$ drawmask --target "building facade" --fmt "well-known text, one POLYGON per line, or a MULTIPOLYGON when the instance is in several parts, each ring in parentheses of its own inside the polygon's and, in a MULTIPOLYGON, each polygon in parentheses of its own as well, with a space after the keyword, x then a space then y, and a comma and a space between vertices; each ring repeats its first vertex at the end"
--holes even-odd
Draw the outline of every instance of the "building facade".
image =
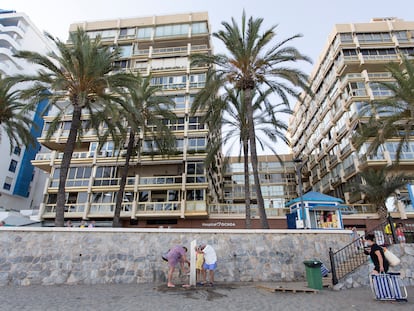
MULTIPOLYGON (((70 25, 70 31, 74 31, 79 27, 83 28, 92 39, 99 35, 104 44, 120 46, 121 58, 116 65, 121 70, 136 72, 145 76, 151 74, 151 84, 162 88, 162 95, 170 97, 175 103, 174 113, 178 118, 164 121, 175 135, 177 154, 167 157, 160 154, 153 139, 154 135, 148 132, 142 140, 141 152, 132 158, 123 201, 121 216, 125 226, 182 226, 181 222, 208 217, 208 204, 218 202, 221 196, 221 157, 217 156, 215 161, 208 168, 205 163, 207 142, 220 134, 220 130, 209 129, 202 119, 204 111, 191 116, 190 111, 195 95, 205 84, 207 67, 194 67, 190 65, 190 56, 195 53, 212 53, 210 38, 210 29, 207 12, 186 14, 87 22, 70 25)), ((114 214, 115 200, 119 186, 121 168, 125 162, 124 151, 114 150, 114 144, 109 140, 99 151, 97 137, 92 133, 85 133, 73 156, 66 186, 67 198, 64 218, 73 220, 88 219, 104 222, 111 222, 114 214)), ((69 116, 61 122, 60 128, 48 142, 45 138, 46 130, 39 141, 53 151, 38 155, 33 163, 47 172, 49 177, 44 189, 44 199, 41 211, 41 218, 46 221, 54 219, 59 167, 71 120, 69 116)), ((53 119, 52 113, 45 117, 45 130, 53 119)))
MULTIPOLYGON (((37 187, 45 182, 46 176, 41 170, 35 169, 31 162, 40 148, 40 143, 33 147, 29 146, 23 147, 13 146, 11 155, 10 152, 10 142, 6 134, 2 133, 0 144, 0 152, 2 160, 0 162, 0 207, 9 210, 38 209, 42 200, 42 189, 37 187)), ((29 50, 41 53, 46 53, 55 51, 54 43, 45 36, 31 21, 25 14, 9 10, 0 10, 0 75, 3 77, 19 74, 27 74, 34 73, 36 69, 35 65, 30 64, 23 60, 13 57, 14 53, 20 50, 29 50)), ((32 127, 31 132, 35 138, 39 137, 43 126, 43 120, 40 116, 47 102, 39 102, 37 109, 32 115, 36 127, 32 127)))
MULTIPOLYGON (((361 107, 365 103, 385 98, 393 94, 378 82, 391 81, 391 76, 384 66, 389 63, 401 61, 401 53, 409 57, 414 54, 414 23, 395 18, 376 18, 367 23, 349 24, 340 24, 335 26, 311 76, 311 88, 314 95, 303 93, 303 102, 297 103, 289 123, 289 134, 293 148, 294 157, 302 159, 304 163, 302 170, 305 191, 313 190, 344 199, 347 204, 363 203, 363 196, 359 193, 350 191, 348 186, 352 183, 361 182, 357 174, 366 166, 377 167, 391 164, 396 158, 397 140, 388 140, 380 149, 376 156, 366 156, 367 142, 358 152, 351 143, 352 136, 361 119, 361 107)), ((414 170, 414 139, 403 152, 400 164, 405 170, 414 170)), ((367 213, 372 212, 361 205, 359 212, 367 213)), ((406 210, 412 210, 411 204, 406 210)))

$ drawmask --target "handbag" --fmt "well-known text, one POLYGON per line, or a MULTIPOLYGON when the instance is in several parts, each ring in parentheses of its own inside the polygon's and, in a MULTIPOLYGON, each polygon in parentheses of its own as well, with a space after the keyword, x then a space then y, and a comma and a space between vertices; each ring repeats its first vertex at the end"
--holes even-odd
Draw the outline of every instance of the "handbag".
POLYGON ((400 264, 401 260, 393 253, 389 250, 385 248, 384 249, 384 255, 390 266, 395 266, 399 264, 400 264))

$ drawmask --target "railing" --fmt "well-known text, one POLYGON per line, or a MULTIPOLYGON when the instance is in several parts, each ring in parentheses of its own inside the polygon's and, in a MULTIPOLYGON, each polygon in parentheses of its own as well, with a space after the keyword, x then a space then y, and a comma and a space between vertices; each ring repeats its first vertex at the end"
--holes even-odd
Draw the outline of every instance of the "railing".
MULTIPOLYGON (((241 216, 245 216, 246 211, 245 204, 210 204, 208 209, 210 215, 224 215, 233 216, 237 215, 241 216)), ((265 208, 266 214, 268 216, 284 216, 289 213, 289 209, 283 208, 265 208)), ((251 216, 254 217, 260 215, 256 204, 251 204, 251 216)))
POLYGON ((156 185, 175 184, 181 184, 182 182, 182 176, 159 176, 155 177, 141 177, 139 183, 139 184, 150 185, 156 185))
POLYGON ((180 202, 176 201, 175 202, 171 201, 169 202, 146 202, 140 203, 138 204, 137 213, 141 213, 166 212, 170 213, 173 211, 180 211, 180 206, 181 206, 180 202))
MULTIPOLYGON (((346 276, 362 265, 367 261, 367 255, 364 251, 364 235, 353 240, 352 242, 341 249, 334 252, 330 247, 329 252, 332 276, 332 281, 334 285, 338 283, 338 281, 346 276)), ((386 221, 373 228, 367 230, 365 234, 374 234, 377 245, 386 246, 393 244, 398 244, 399 242, 395 231, 396 225, 393 219, 389 216, 386 221)), ((404 226, 404 232, 406 243, 414 243, 414 223, 407 223, 404 226)))

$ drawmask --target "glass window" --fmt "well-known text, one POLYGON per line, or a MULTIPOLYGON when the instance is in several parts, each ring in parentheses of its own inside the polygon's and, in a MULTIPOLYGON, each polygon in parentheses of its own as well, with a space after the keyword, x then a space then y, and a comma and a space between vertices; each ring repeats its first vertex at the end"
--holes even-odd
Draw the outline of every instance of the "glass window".
POLYGON ((186 102, 185 97, 184 95, 180 95, 179 97, 178 95, 173 98, 173 99, 175 103, 175 109, 185 109, 186 102))
POLYGON ((192 24, 192 34, 208 33, 207 27, 207 23, 205 22, 197 22, 192 24))
POLYGON ((157 26, 155 30, 155 36, 158 37, 176 36, 183 35, 187 35, 188 33, 189 28, 189 24, 178 24, 174 25, 171 25, 157 26))
POLYGON ((20 155, 21 151, 21 148, 19 146, 15 146, 13 152, 15 155, 20 155))
POLYGON ((353 42, 352 33, 342 33, 341 32, 340 37, 342 43, 346 43, 353 42))
POLYGON ((187 200, 190 201, 200 201, 204 200, 204 190, 200 189, 201 190, 187 190, 187 200))
POLYGON ((205 129, 205 125, 202 121, 202 117, 198 116, 196 117, 189 117, 188 129, 191 130, 201 130, 205 129))
POLYGON ((124 45, 126 46, 122 46, 118 47, 120 48, 120 57, 125 58, 131 57, 132 53, 132 45, 124 45))
POLYGON ((11 172, 15 172, 17 167, 18 162, 15 160, 11 160, 10 164, 9 165, 9 171, 11 172))
POLYGON ((10 190, 11 188, 11 187, 13 180, 12 178, 7 176, 5 179, 5 181, 3 185, 3 189, 6 190, 10 190))
POLYGON ((120 31, 119 37, 123 38, 124 37, 134 37, 135 35, 135 28, 121 28, 120 31))
POLYGON ((152 32, 152 27, 147 27, 143 28, 138 28, 137 37, 139 39, 147 39, 151 38, 152 32))
POLYGON ((149 199, 149 191, 140 191, 139 194, 139 202, 147 202, 149 199))

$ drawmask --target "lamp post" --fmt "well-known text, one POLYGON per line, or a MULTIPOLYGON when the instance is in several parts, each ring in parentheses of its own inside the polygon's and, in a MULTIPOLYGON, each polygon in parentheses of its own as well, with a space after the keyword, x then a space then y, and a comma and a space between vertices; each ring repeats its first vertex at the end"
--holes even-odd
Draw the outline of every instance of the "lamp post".
POLYGON ((306 221, 306 216, 304 203, 303 198, 303 189, 302 182, 301 171, 303 166, 303 162, 302 159, 298 158, 296 158, 292 161, 297 165, 295 165, 297 177, 298 177, 298 181, 299 193, 301 205, 301 212, 303 220, 303 225, 305 229, 307 228, 306 221))

